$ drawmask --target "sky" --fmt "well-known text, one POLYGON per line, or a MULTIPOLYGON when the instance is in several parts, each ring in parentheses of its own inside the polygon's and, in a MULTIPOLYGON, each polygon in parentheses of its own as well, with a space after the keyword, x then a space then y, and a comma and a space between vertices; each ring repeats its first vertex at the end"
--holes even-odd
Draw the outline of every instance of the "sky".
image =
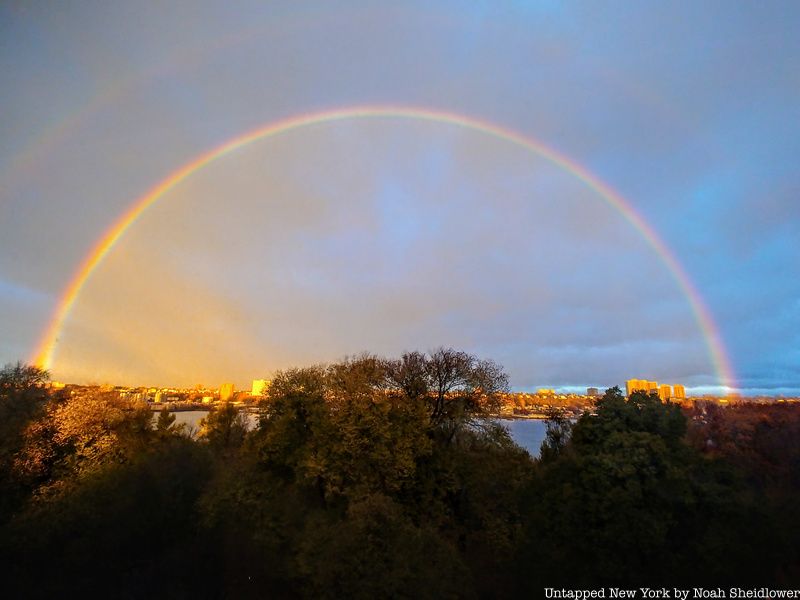
POLYGON ((720 391, 726 383, 746 394, 800 394, 800 35, 800 6, 795 2, 303 2, 192 2, 165 3, 0 3, 0 363, 31 360, 81 264, 101 238, 148 190, 197 157, 260 126, 316 112, 363 106, 411 107, 479 120, 541 144, 613 188, 664 242, 703 300, 736 378, 722 382, 704 330, 674 272, 637 227, 574 172, 517 143, 451 122, 403 117, 356 117, 310 124, 254 141, 207 163, 166 192, 136 219, 94 269, 60 327, 51 365, 52 378, 68 382, 184 386, 232 381, 243 387, 282 368, 332 361, 368 350, 386 356, 450 345, 504 364, 514 389, 609 387, 637 377, 684 384, 696 393, 720 391))

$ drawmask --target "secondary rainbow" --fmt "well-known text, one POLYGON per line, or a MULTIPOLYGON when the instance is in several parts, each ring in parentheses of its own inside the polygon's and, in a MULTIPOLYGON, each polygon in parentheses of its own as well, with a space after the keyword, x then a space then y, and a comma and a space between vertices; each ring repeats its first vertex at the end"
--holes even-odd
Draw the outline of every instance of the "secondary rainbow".
POLYGON ((656 232, 625 198, 608 185, 572 159, 531 137, 492 123, 468 116, 425 108, 387 105, 383 106, 356 106, 299 115, 272 122, 234 138, 200 155, 171 174, 133 203, 98 241, 79 266, 63 293, 56 309, 35 351, 32 361, 44 368, 50 368, 60 332, 82 289, 94 271, 126 231, 144 211, 172 189, 194 173, 219 158, 258 140, 280 135, 302 127, 350 119, 381 118, 421 120, 454 125, 486 134, 525 148, 568 172, 581 181, 620 213, 642 236, 660 257, 685 296, 705 339, 720 385, 730 388, 736 387, 736 379, 718 329, 710 312, 692 281, 673 253, 656 232))

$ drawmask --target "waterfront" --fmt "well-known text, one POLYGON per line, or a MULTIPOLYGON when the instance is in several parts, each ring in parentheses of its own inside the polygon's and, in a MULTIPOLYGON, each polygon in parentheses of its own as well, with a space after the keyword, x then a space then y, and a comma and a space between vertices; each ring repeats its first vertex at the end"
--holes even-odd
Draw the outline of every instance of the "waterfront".
MULTIPOLYGON (((534 457, 538 456, 541 444, 545 438, 546 432, 545 421, 540 419, 498 419, 499 422, 507 428, 515 442, 526 450, 534 457)), ((176 424, 186 424, 192 431, 199 431, 201 419, 207 415, 209 411, 199 410, 177 411, 173 413, 176 417, 176 424)), ((256 426, 257 416, 251 413, 248 418, 251 427, 256 426)), ((154 413, 154 418, 157 418, 157 413, 154 413)))

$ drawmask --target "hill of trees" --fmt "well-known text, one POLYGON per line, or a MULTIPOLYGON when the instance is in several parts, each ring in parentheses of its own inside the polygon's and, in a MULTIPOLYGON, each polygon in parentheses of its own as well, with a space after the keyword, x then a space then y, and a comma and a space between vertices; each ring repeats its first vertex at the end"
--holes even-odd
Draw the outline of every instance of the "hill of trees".
POLYGON ((700 408, 684 414, 679 407, 639 393, 625 399, 616 387, 607 391, 594 410, 572 423, 553 414, 540 458, 531 458, 489 417, 509 383, 501 366, 449 348, 427 354, 410 352, 395 360, 365 355, 330 365, 287 370, 277 375, 252 432, 235 406, 223 404, 208 415, 199 434, 191 437, 166 411, 153 421, 150 408, 101 391, 72 396, 46 390, 47 373, 26 365, 8 366, 0 372, 0 562, 5 590, 13 597, 71 597, 78 594, 136 598, 393 597, 540 597, 545 586, 655 585, 793 585, 800 582, 800 452, 796 443, 800 417, 793 407, 700 408))

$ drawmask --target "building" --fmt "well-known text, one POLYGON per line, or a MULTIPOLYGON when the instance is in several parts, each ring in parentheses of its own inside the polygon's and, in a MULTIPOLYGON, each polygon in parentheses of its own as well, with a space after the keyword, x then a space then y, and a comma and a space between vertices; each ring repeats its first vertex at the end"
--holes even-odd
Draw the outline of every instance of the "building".
POLYGON ((252 381, 251 396, 261 396, 265 395, 268 389, 271 382, 269 380, 261 379, 256 379, 252 381))
POLYGON ((234 391, 234 383, 224 383, 220 386, 219 395, 219 399, 221 402, 225 402, 229 400, 233 397, 234 391))
POLYGON ((646 392, 648 388, 647 385, 648 384, 647 380, 631 379, 626 381, 626 395, 629 396, 637 391, 644 391, 646 392))
POLYGON ((686 399, 684 386, 679 384, 669 385, 665 384, 661 385, 654 381, 645 380, 631 379, 626 382, 626 394, 629 396, 636 391, 640 391, 649 394, 657 394, 662 401, 667 401, 672 398, 680 400, 686 399))
POLYGON ((590 387, 588 388, 587 389, 587 396, 593 397, 601 395, 599 393, 599 389, 594 387, 590 387))
POLYGON ((555 390, 553 389, 541 388, 537 390, 536 394, 540 396, 554 396, 555 394, 555 390))
POLYGON ((658 382, 654 381, 636 379, 626 380, 626 395, 628 396, 637 391, 644 392, 647 394, 659 394, 659 386, 658 382))

